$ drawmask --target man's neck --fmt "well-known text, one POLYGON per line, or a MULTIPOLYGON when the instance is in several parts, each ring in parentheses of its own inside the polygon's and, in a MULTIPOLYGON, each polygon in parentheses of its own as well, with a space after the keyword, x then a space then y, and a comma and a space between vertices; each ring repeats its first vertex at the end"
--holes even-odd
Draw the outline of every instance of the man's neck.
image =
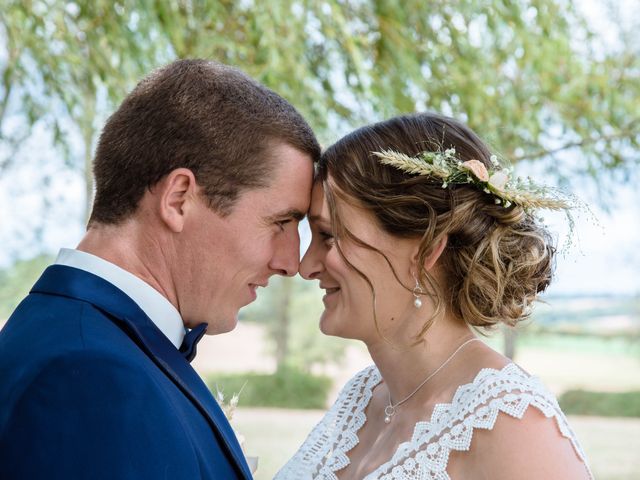
POLYGON ((126 222, 118 225, 100 225, 91 227, 77 246, 78 250, 97 256, 127 271, 141 279, 159 292, 172 303, 178 309, 177 295, 171 281, 171 276, 166 263, 159 261, 157 252, 162 251, 160 242, 157 236, 139 234, 140 230, 135 222, 126 222))

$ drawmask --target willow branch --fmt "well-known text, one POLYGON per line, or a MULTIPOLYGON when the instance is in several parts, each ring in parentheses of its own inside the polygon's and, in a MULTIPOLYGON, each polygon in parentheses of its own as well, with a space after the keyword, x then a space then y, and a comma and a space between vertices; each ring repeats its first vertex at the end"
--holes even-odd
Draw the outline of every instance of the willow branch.
POLYGON ((579 141, 569 142, 560 147, 552 149, 542 149, 532 153, 514 157, 512 161, 516 162, 524 160, 530 160, 556 154, 569 149, 583 147, 603 141, 607 142, 620 139, 628 138, 640 134, 640 130, 636 130, 630 129, 614 134, 603 136, 596 138, 587 138, 579 141))

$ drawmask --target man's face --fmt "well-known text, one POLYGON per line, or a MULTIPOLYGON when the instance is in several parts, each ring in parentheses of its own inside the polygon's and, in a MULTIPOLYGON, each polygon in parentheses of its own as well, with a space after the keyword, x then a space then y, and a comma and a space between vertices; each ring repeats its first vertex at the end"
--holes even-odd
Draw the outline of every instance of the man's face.
POLYGON ((291 276, 297 273, 299 262, 299 243, 298 224, 309 208, 313 174, 313 164, 309 156, 286 144, 279 144, 271 148, 269 155, 275 159, 270 184, 265 188, 250 190, 241 193, 230 214, 224 218, 208 207, 202 197, 192 205, 194 210, 187 218, 183 232, 184 236, 176 256, 178 260, 173 277, 176 281, 179 309, 186 326, 193 327, 204 322, 209 324, 207 334, 224 333, 235 328, 239 309, 255 300, 257 287, 266 286, 270 277, 275 274, 291 276))

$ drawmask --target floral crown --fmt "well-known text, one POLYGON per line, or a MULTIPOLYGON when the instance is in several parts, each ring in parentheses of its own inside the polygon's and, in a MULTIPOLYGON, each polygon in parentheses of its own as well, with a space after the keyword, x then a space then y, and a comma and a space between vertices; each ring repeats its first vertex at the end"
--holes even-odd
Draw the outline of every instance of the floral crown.
POLYGON ((481 161, 474 159, 462 161, 456 156, 455 148, 450 148, 443 151, 424 151, 413 157, 391 150, 383 150, 379 152, 372 152, 382 164, 391 166, 413 175, 427 176, 442 182, 442 188, 446 188, 450 185, 470 184, 493 196, 495 203, 507 207, 517 205, 528 211, 540 209, 553 210, 568 210, 573 208, 573 203, 560 191, 547 187, 535 184, 529 176, 526 180, 519 177, 513 177, 513 167, 503 168, 495 155, 491 155, 490 160, 493 167, 488 169, 481 161))

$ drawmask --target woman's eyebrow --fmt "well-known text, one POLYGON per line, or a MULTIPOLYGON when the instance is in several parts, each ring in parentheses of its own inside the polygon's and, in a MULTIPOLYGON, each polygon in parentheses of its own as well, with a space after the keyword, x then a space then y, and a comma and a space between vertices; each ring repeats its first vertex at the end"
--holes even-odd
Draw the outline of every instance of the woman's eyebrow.
POLYGON ((319 214, 313 214, 315 215, 310 215, 307 217, 309 222, 318 223, 330 223, 330 220, 324 217, 319 214))

